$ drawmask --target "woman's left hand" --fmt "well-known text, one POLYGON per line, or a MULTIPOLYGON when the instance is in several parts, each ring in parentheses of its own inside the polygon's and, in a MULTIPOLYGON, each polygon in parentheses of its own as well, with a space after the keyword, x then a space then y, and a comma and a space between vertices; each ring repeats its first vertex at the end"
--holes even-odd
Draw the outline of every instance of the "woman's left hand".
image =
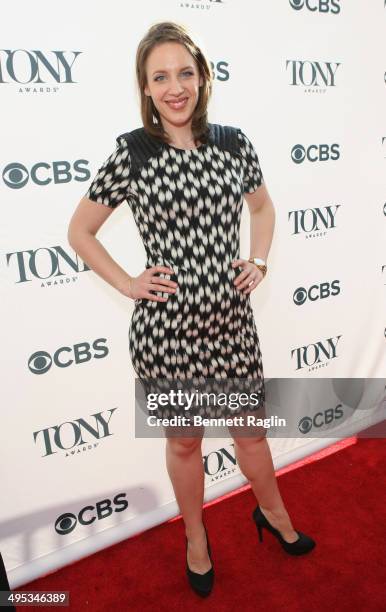
POLYGON ((263 273, 259 270, 255 264, 246 260, 240 259, 236 259, 231 264, 233 268, 238 267, 242 267, 243 269, 241 273, 235 278, 234 282, 235 288, 244 294, 247 294, 254 290, 256 287, 264 277, 263 273))

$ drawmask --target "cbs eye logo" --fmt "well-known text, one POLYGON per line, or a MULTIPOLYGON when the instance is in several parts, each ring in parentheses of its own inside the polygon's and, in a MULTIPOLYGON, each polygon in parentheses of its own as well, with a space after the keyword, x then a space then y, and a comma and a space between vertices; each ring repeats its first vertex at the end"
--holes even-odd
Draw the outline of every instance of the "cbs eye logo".
POLYGON ((56 161, 49 163, 43 162, 39 162, 33 165, 29 171, 24 164, 16 162, 10 163, 3 169, 2 176, 4 182, 6 186, 12 189, 22 189, 30 180, 35 184, 41 186, 46 186, 53 182, 54 184, 67 183, 72 180, 81 181, 87 181, 91 175, 87 166, 89 162, 81 159, 75 161, 72 166, 69 161, 56 161))
POLYGON ((6 185, 11 188, 20 188, 24 187, 27 183, 29 179, 29 175, 27 169, 21 164, 17 163, 13 163, 6 166, 3 172, 3 180, 6 185))
POLYGON ((294 163, 300 164, 307 160, 311 162, 334 160, 334 161, 340 158, 339 145, 335 143, 331 145, 326 144, 314 145, 307 146, 307 148, 300 144, 294 146, 291 151, 291 158, 294 163))
POLYGON ((55 524, 55 528, 56 532, 62 535, 70 533, 75 527, 77 523, 77 518, 74 514, 70 513, 65 513, 67 514, 62 515, 56 520, 55 524))
POLYGON ((28 362, 28 366, 31 372, 37 374, 43 374, 47 372, 51 368, 52 362, 52 358, 50 354, 44 351, 39 351, 30 356, 28 362))
POLYGON ((299 430, 302 434, 306 434, 307 433, 312 429, 313 423, 311 418, 309 417, 303 417, 300 421, 298 426, 299 430))

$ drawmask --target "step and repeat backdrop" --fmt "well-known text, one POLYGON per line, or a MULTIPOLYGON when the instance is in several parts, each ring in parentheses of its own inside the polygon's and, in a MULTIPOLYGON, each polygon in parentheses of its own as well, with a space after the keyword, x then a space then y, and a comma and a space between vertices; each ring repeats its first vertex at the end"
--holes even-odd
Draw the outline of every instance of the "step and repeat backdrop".
MULTIPOLYGON (((178 514, 178 509, 164 463, 165 439, 135 436, 135 375, 129 356, 128 335, 134 304, 95 274, 72 249, 67 240, 68 222, 96 171, 115 148, 115 136, 142 126, 135 80, 135 49, 152 23, 171 20, 187 25, 210 58, 214 79, 209 121, 240 127, 254 144, 276 212, 275 234, 268 262, 268 275, 251 296, 262 352, 266 379, 273 381, 275 403, 284 413, 289 407, 296 426, 292 436, 268 438, 277 468, 383 420, 386 406, 380 399, 385 372, 386 216, 386 8, 383 1, 337 0, 171 0, 66 2, 64 7, 40 0, 32 3, 17 1, 3 11, 0 57, 1 134, 1 253, 3 364, 0 452, 2 495, 0 514, 0 548, 12 588, 178 514)), ((129 205, 121 205, 98 232, 98 239, 130 275, 138 275, 145 267, 145 253, 129 205)), ((204 438, 203 449, 207 501, 246 482, 237 465, 231 437, 204 438)), ((249 211, 245 204, 241 230, 241 257, 249 257, 249 211)))

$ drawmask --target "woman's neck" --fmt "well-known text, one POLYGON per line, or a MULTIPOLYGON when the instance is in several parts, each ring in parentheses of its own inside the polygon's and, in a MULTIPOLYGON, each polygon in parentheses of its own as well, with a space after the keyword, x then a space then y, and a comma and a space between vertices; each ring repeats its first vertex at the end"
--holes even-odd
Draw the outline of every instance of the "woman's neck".
POLYGON ((191 125, 191 121, 185 125, 181 126, 175 126, 169 123, 164 121, 163 126, 169 137, 171 142, 169 143, 177 147, 184 148, 195 147, 195 142, 192 133, 191 125))

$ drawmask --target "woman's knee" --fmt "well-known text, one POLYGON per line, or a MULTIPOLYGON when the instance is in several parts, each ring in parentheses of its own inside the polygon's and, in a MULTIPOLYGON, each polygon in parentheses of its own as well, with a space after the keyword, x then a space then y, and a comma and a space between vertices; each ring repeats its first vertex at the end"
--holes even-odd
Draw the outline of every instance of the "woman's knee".
POLYGON ((258 434, 248 437, 244 436, 240 436, 234 435, 233 438, 235 444, 242 450, 247 452, 252 451, 257 447, 263 442, 266 441, 266 435, 262 434, 258 434))
POLYGON ((171 451, 175 454, 181 456, 185 456, 190 454, 194 452, 201 447, 202 437, 167 437, 167 443, 171 451))

